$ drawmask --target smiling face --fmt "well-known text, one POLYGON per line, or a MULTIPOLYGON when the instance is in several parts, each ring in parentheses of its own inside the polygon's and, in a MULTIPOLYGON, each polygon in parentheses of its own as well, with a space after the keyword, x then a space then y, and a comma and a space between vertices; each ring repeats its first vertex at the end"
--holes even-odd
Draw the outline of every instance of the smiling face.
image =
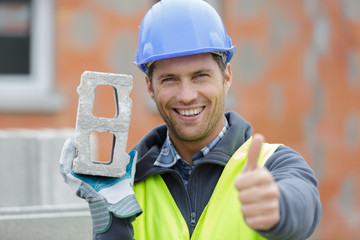
POLYGON ((155 62, 152 78, 152 83, 146 76, 146 81, 149 94, 155 102, 161 115, 168 127, 171 139, 175 142, 197 142, 205 146, 211 142, 219 133, 224 125, 224 111, 225 97, 230 86, 232 80, 230 64, 227 65, 224 76, 219 66, 210 53, 200 54, 161 60, 155 62))

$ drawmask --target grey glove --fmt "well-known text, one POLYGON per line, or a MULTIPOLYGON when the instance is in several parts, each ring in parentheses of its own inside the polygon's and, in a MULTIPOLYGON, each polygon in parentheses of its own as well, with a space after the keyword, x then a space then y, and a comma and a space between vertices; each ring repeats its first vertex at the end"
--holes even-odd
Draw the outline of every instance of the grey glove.
POLYGON ((71 171, 72 163, 76 156, 76 149, 74 139, 67 139, 64 144, 60 160, 60 172, 64 178, 64 180, 79 197, 86 199, 89 205, 92 218, 94 231, 99 234, 107 231, 111 223, 111 213, 115 216, 121 218, 127 218, 141 214, 142 211, 134 195, 134 192, 132 188, 134 179, 137 156, 137 151, 132 151, 129 153, 130 157, 130 161, 126 168, 126 174, 119 178, 103 177, 77 174, 71 171))

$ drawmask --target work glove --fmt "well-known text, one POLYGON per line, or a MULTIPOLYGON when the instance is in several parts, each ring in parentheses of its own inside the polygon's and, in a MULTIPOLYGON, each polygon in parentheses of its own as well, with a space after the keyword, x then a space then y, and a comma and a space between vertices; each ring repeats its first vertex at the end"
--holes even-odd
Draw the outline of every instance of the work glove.
POLYGON ((77 155, 74 139, 68 138, 64 144, 60 160, 60 171, 65 181, 71 188, 77 196, 84 199, 88 202, 93 222, 93 229, 98 234, 106 232, 110 228, 111 222, 112 214, 119 218, 126 218, 140 215, 142 211, 134 195, 133 186, 137 156, 137 151, 132 151, 129 153, 130 157, 130 161, 126 168, 126 172, 124 176, 116 178, 110 177, 105 177, 77 174, 71 171, 73 161, 77 155))

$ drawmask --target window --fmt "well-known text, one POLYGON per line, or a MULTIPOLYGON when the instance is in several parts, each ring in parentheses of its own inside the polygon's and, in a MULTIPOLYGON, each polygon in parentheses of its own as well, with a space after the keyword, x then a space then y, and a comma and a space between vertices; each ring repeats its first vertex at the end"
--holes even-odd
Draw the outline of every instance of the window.
POLYGON ((0 1, 0 53, 1 51, 0 60, 0 74, 30 74, 30 69, 29 53, 30 49, 30 6, 29 1, 10 2, 0 1))
POLYGON ((60 110, 64 104, 64 96, 54 89, 53 35, 54 31, 54 0, 0 0, 0 112, 52 112, 60 110))

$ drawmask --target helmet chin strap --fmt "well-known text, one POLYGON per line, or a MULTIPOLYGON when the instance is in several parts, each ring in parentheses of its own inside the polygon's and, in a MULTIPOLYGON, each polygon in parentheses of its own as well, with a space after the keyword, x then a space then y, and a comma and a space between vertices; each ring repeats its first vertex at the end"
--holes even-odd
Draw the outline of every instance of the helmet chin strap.
POLYGON ((227 56, 226 52, 222 51, 213 51, 215 52, 210 52, 212 53, 222 57, 222 60, 224 64, 227 60, 227 56))

